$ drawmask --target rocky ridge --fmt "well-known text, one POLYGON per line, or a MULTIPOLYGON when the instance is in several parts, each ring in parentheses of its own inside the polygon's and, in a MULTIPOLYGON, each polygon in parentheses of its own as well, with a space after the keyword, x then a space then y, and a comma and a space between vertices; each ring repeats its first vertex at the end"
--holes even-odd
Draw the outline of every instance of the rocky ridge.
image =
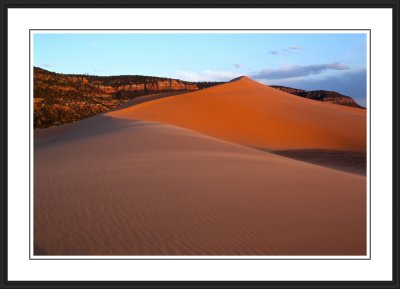
POLYGON ((188 82, 174 79, 135 75, 107 76, 76 75, 70 74, 62 74, 51 72, 41 68, 34 67, 33 83, 34 83, 34 128, 42 128, 74 121, 116 108, 129 100, 139 96, 158 93, 173 92, 186 92, 206 88, 220 83, 217 82, 188 82))
POLYGON ((353 98, 341 94, 333 91, 319 90, 308 91, 284 86, 270 85, 274 88, 292 94, 302 97, 319 101, 328 102, 336 104, 359 108, 364 108, 355 102, 353 98))

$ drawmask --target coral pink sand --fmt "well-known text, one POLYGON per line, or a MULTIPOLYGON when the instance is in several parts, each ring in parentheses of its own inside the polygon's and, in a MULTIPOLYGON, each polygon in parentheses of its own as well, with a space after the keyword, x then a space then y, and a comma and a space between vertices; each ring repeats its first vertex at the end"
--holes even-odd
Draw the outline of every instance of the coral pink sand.
MULTIPOLYGON (((214 138, 186 129, 161 123, 120 119, 106 115, 102 115, 64 126, 35 131, 34 180, 34 255, 41 255, 364 255, 366 251, 366 177, 301 162, 214 138)), ((356 148, 363 147, 363 142, 351 137, 348 142, 339 142, 356 148)), ((342 113, 356 119, 356 113, 337 110, 342 113)), ((264 137, 254 139, 266 145, 264 137)), ((320 145, 328 144, 321 137, 320 145)), ((338 133, 332 139, 337 140, 338 133)))

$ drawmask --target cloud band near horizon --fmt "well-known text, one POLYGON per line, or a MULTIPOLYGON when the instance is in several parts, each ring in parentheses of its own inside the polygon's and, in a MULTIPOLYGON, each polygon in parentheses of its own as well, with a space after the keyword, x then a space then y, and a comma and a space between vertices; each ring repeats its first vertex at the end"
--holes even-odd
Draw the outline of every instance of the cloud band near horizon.
POLYGON ((327 70, 346 70, 350 68, 346 65, 338 62, 327 64, 321 64, 302 66, 297 65, 293 66, 284 67, 279 69, 265 69, 254 73, 249 76, 255 79, 284 79, 300 77, 311 75, 321 74, 323 72, 327 70))

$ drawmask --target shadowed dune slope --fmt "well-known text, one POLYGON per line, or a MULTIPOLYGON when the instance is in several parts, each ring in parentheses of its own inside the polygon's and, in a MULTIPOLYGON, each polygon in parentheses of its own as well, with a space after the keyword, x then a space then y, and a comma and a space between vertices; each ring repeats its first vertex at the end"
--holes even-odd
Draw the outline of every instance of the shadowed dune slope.
POLYGON ((300 149, 316 148, 321 149, 331 149, 353 151, 366 151, 366 110, 348 107, 301 98, 267 86, 245 77, 241 77, 231 82, 203 90, 151 101, 109 113, 110 116, 121 118, 162 122, 176 125, 194 130, 211 136, 249 146, 273 150, 300 149))
POLYGON ((364 177, 316 166, 209 137, 186 129, 160 123, 117 119, 105 115, 101 115, 65 126, 35 131, 34 180, 34 254, 39 255, 364 255, 366 251, 366 182, 364 177))

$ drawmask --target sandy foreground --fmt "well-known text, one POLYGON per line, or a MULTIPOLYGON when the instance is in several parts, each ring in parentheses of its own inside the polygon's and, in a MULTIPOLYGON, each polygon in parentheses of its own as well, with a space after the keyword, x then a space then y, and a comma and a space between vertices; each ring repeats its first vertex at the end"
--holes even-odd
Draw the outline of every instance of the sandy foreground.
MULTIPOLYGON (((41 255, 362 255, 366 254, 366 177, 331 169, 287 158, 218 139, 187 129, 157 122, 132 120, 125 111, 118 111, 58 127, 35 131, 34 166, 34 255, 41 255)), ((362 147, 362 142, 345 133, 340 143, 353 147, 362 147)), ((350 118, 357 119, 358 114, 346 109, 336 109, 350 118)), ((182 97, 182 95, 153 101, 161 105, 169 99, 182 97)), ((264 145, 267 138, 254 138, 255 142, 264 145)), ((237 124, 230 131, 243 131, 237 124)), ((145 103, 127 109, 141 108, 145 103)), ((317 143, 325 147, 325 140, 317 143)), ((308 141, 300 141, 300 147, 308 141)), ((278 145, 276 141, 267 145, 278 145)), ((239 134, 241 140, 246 138, 239 134)))

